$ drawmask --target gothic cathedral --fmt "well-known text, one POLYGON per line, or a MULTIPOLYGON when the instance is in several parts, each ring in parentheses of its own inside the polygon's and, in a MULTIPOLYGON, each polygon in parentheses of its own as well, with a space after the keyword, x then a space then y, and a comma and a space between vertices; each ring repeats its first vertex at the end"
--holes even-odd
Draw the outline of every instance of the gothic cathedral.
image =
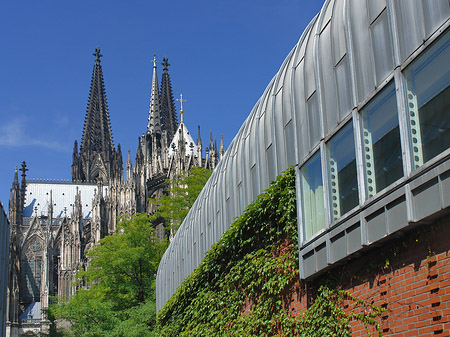
MULTIPOLYGON (((11 227, 7 298, 7 337, 15 337, 31 331, 35 333, 47 330, 49 323, 41 311, 49 305, 49 295, 68 299, 76 290, 73 284, 77 270, 86 266, 87 262, 85 252, 103 237, 114 233, 118 215, 153 212, 153 205, 148 203, 148 198, 160 196, 164 191, 166 180, 172 178, 182 170, 188 170, 194 167, 214 168, 225 151, 222 138, 219 151, 211 133, 209 147, 205 148, 204 157, 199 126, 197 143, 194 141, 183 120, 182 95, 179 100, 181 104, 180 123, 177 117, 169 72, 168 58, 163 58, 163 71, 160 88, 158 81, 156 55, 153 60, 153 72, 149 114, 147 128, 139 138, 134 167, 129 152, 125 167, 126 179, 124 179, 121 145, 114 146, 102 69, 100 50, 97 46, 85 121, 80 147, 75 139, 73 154, 72 180, 28 180, 26 176, 27 168, 24 161, 20 169, 16 167, 9 202, 9 219, 11 227), (19 184, 19 170, 22 179, 19 184)), ((167 236, 163 224, 155 224, 160 240, 167 236)))

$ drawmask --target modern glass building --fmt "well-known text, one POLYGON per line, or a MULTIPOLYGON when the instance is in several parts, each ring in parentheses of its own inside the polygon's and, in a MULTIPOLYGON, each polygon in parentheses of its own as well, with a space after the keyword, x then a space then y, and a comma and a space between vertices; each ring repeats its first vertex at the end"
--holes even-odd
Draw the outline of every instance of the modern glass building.
POLYGON ((418 225, 425 225, 448 211, 450 204, 450 8, 448 0, 412 1, 404 0, 329 0, 303 33, 298 43, 289 54, 244 123, 171 243, 161 262, 157 277, 157 309, 161 308, 184 279, 194 270, 213 243, 217 241, 232 222, 283 170, 292 165, 296 166, 299 240, 300 279, 310 279, 341 264, 358 253, 382 245, 385 240, 418 225))

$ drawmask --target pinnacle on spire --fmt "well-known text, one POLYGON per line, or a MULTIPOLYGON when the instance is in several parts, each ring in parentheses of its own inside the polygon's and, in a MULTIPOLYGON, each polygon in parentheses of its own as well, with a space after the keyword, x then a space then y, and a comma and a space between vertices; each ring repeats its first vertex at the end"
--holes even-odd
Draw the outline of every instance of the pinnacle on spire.
POLYGON ((16 164, 15 168, 14 179, 13 183, 13 187, 16 186, 20 185, 19 184, 18 179, 18 167, 16 164))
POLYGON ((212 130, 210 130, 210 145, 209 147, 212 151, 213 147, 213 141, 212 130))
POLYGON ((197 143, 200 144, 201 144, 201 138, 200 129, 200 125, 198 125, 198 136, 197 143))
POLYGON ((156 54, 154 54, 154 59, 152 60, 153 64, 153 70, 152 85, 150 102, 149 115, 148 121, 147 132, 152 133, 161 133, 161 121, 160 98, 158 82, 156 67, 157 62, 156 59, 156 54))
POLYGON ((220 149, 220 158, 222 158, 223 157, 225 153, 225 149, 223 139, 223 134, 221 134, 220 149))

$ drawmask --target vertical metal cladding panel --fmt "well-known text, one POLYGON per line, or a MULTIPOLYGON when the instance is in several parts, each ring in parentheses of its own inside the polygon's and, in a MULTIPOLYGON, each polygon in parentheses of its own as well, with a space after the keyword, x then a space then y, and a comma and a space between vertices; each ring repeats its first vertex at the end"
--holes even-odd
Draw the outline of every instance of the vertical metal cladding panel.
POLYGON ((423 3, 424 18, 425 28, 425 37, 427 38, 441 25, 450 17, 450 2, 447 0, 424 0, 423 3))
POLYGON ((271 90, 267 92, 267 102, 265 115, 264 122, 265 126, 264 131, 264 137, 266 141, 266 148, 264 152, 266 166, 268 175, 265 177, 268 177, 267 186, 269 186, 270 182, 274 180, 277 174, 276 148, 275 127, 274 105, 276 82, 276 78, 274 78, 273 84, 271 90))
POLYGON ((320 104, 318 94, 319 93, 315 92, 307 99, 307 111, 308 125, 310 133, 310 141, 311 147, 317 146, 321 138, 321 121, 320 114, 321 112, 319 104, 320 104))
POLYGON ((186 269, 185 271, 186 261, 186 257, 184 253, 185 251, 185 241, 184 239, 185 235, 184 230, 182 230, 181 237, 179 241, 179 252, 181 257, 180 262, 181 266, 180 267, 180 276, 181 282, 185 279, 186 275, 186 269))
MULTIPOLYGON (((286 148, 284 128, 283 117, 283 107, 282 100, 283 92, 285 89, 283 86, 274 98, 274 124, 275 134, 276 164, 276 176, 286 169, 287 165, 287 160, 286 155, 287 153, 286 148)), ((290 88, 286 88, 287 91, 290 88)))
POLYGON ((297 66, 294 73, 294 83, 293 87, 294 99, 294 107, 296 123, 295 129, 296 129, 298 149, 298 156, 300 163, 305 156, 309 153, 310 147, 309 135, 309 131, 306 114, 307 111, 306 106, 306 102, 304 82, 304 61, 302 60, 297 66))
POLYGON ((334 1, 326 0, 320 12, 320 27, 319 32, 321 32, 331 19, 333 10, 334 1))
POLYGON ((350 25, 353 49, 353 55, 355 70, 357 94, 357 102, 362 102, 376 86, 375 76, 373 54, 372 46, 370 41, 369 26, 367 15, 366 1, 350 1, 350 25))
POLYGON ((250 134, 242 140, 242 163, 241 161, 242 167, 242 187, 243 189, 241 203, 244 207, 241 207, 241 213, 248 204, 251 199, 251 191, 252 187, 251 182, 250 167, 251 169, 250 160, 250 155, 251 149, 250 145, 251 143, 250 138, 250 134))
POLYGON ((259 129, 259 109, 255 109, 253 112, 252 125, 252 131, 249 135, 248 140, 249 138, 249 144, 248 155, 249 153, 248 159, 249 157, 248 169, 250 169, 256 164, 257 160, 257 151, 254 149, 257 149, 257 145, 259 129))
POLYGON ((298 142, 297 135, 295 131, 295 121, 293 100, 294 92, 293 77, 294 69, 295 55, 297 51, 297 45, 289 56, 289 63, 283 87, 282 98, 283 121, 284 131, 283 133, 286 152, 287 167, 298 163, 298 142))
POLYGON ((425 36, 423 20, 423 12, 422 1, 398 0, 393 1, 395 10, 400 48, 400 52, 401 64, 420 46, 425 36))
MULTIPOLYGON (((193 257, 193 265, 192 272, 197 267, 200 262, 199 250, 200 242, 200 229, 196 223, 193 214, 192 215, 190 219, 191 225, 193 229, 192 234, 193 232, 192 242, 193 240, 193 251, 192 249, 193 257)), ((191 213, 195 213, 197 212, 193 212, 191 213)))
POLYGON ((295 59, 295 55, 297 48, 295 47, 288 56, 285 62, 287 63, 285 77, 281 80, 283 80, 282 103, 282 108, 281 108, 283 119, 283 126, 286 126, 292 119, 293 112, 292 99, 292 80, 293 68, 295 59))
MULTIPOLYGON (((220 238, 221 228, 219 221, 220 221, 220 194, 218 190, 217 184, 215 184, 213 190, 214 188, 213 199, 213 206, 214 206, 212 215, 214 220, 213 219, 214 236, 213 238, 215 242, 216 241, 220 238)), ((217 172, 217 169, 216 171, 213 172, 217 172)))
POLYGON ((386 6, 386 0, 378 0, 374 1, 372 0, 367 0, 368 5, 369 21, 371 23, 376 19, 386 6))
POLYGON ((240 138, 238 149, 238 151, 236 154, 235 166, 234 169, 236 174, 234 182, 235 183, 234 188, 235 198, 234 202, 235 206, 234 205, 235 213, 233 217, 240 216, 242 211, 241 207, 242 199, 244 199, 241 192, 241 188, 243 183, 244 177, 245 176, 243 171, 245 158, 244 159, 245 149, 245 140, 244 136, 246 135, 242 131, 240 138))
POLYGON ((250 143, 249 144, 250 160, 249 164, 250 176, 251 190, 250 196, 250 200, 254 200, 258 194, 259 168, 257 162, 260 160, 256 160, 259 158, 258 146, 260 126, 260 119, 258 118, 259 114, 259 110, 261 105, 261 98, 260 103, 258 109, 254 111, 255 116, 253 119, 253 125, 252 130, 253 130, 249 136, 250 143))
POLYGON ((331 38, 331 25, 329 24, 325 26, 320 35, 319 42, 319 62, 318 67, 319 67, 321 95, 322 105, 323 109, 322 109, 324 121, 325 133, 329 133, 338 123, 339 115, 336 110, 337 95, 335 79, 331 38))
POLYGON ((175 283, 178 284, 182 282, 181 272, 181 268, 180 267, 182 263, 182 258, 181 249, 182 241, 178 239, 175 245, 176 266, 176 279, 175 277, 176 281, 175 283))
POLYGON ((269 182, 268 179, 261 179, 261 177, 268 177, 269 172, 267 166, 267 159, 266 148, 272 143, 270 138, 268 142, 269 135, 266 139, 266 132, 271 135, 271 131, 269 126, 267 128, 268 130, 266 131, 266 127, 271 121, 265 121, 271 117, 267 113, 267 109, 269 97, 271 93, 273 85, 273 79, 269 86, 266 90, 264 94, 263 104, 261 105, 259 123, 257 148, 258 146, 258 164, 259 172, 257 186, 256 190, 259 195, 259 191, 263 190, 269 186, 269 182))
POLYGON ((208 226, 206 220, 206 210, 207 206, 206 205, 202 205, 202 207, 200 211, 201 222, 202 228, 202 261, 205 256, 207 251, 211 248, 211 243, 208 238, 208 232, 207 234, 208 226))
POLYGON ((304 70, 305 88, 305 97, 308 98, 316 91, 315 66, 314 64, 315 50, 315 43, 316 37, 315 33, 317 29, 318 19, 314 25, 311 29, 311 33, 308 39, 305 52, 305 66, 304 70))
MULTIPOLYGON (((218 219, 220 227, 219 231, 222 233, 226 230, 226 220, 227 216, 226 211, 226 201, 225 184, 229 183, 225 181, 225 173, 221 170, 220 173, 217 185, 218 193, 219 197, 218 199, 219 205, 218 209, 220 210, 220 215, 218 219)), ((228 162, 227 164, 229 157, 225 158, 224 165, 221 169, 224 167, 228 167, 228 162)))
POLYGON ((228 229, 233 220, 235 216, 235 205, 236 187, 234 177, 235 179, 235 172, 233 172, 234 164, 235 160, 236 162, 236 157, 233 157, 233 159, 228 165, 228 171, 227 169, 229 179, 228 184, 230 187, 231 192, 229 197, 225 200, 229 201, 229 202, 226 209, 227 213, 226 225, 226 229, 228 229))
POLYGON ((212 192, 212 185, 207 186, 209 190, 208 193, 209 198, 208 196, 209 202, 205 203, 205 207, 207 220, 208 228, 208 234, 207 232, 209 244, 212 245, 214 241, 214 233, 215 223, 213 215, 214 215, 215 202, 214 201, 214 196, 212 192))
POLYGON ((266 91, 265 96, 264 103, 262 112, 264 112, 260 118, 260 122, 264 121, 264 140, 263 144, 264 144, 266 148, 273 142, 273 125, 272 114, 273 106, 272 108, 273 103, 272 98, 273 100, 274 79, 273 81, 270 90, 266 91))
POLYGON ((349 59, 348 55, 345 55, 337 65, 336 64, 335 70, 338 98, 339 122, 341 122, 348 114, 351 110, 353 105, 352 101, 353 93, 353 89, 350 70, 349 59))
POLYGON ((389 23, 387 10, 384 10, 370 26, 373 48, 375 61, 376 79, 377 85, 381 84, 384 79, 393 71, 394 67, 393 49, 391 29, 389 23))
POLYGON ((187 263, 186 266, 186 274, 188 275, 189 273, 192 269, 192 259, 193 261, 192 252, 192 237, 191 228, 188 221, 184 222, 186 230, 185 233, 185 240, 186 258, 185 258, 187 263))
POLYGON ((286 148, 287 166, 289 167, 293 165, 298 163, 297 150, 297 136, 295 128, 295 123, 292 119, 284 128, 284 133, 286 148))
POLYGON ((230 198, 232 186, 232 178, 233 176, 231 172, 233 166, 232 164, 234 160, 234 156, 232 155, 234 152, 234 148, 236 144, 236 139, 234 139, 232 143, 230 145, 230 153, 227 157, 226 160, 226 164, 222 170, 222 174, 226 180, 226 183, 224 184, 225 192, 225 199, 226 199, 230 198))
POLYGON ((244 137, 245 136, 243 128, 241 128, 241 129, 236 137, 238 141, 236 145, 236 152, 234 155, 234 164, 233 168, 234 174, 235 174, 233 179, 234 181, 234 185, 235 187, 241 183, 243 174, 242 173, 242 165, 243 161, 244 149, 243 145, 245 140, 244 137))
POLYGON ((342 58, 347 54, 347 41, 345 32, 344 11, 344 0, 338 0, 334 2, 333 15, 331 21, 331 31, 333 59, 334 63, 333 65, 337 65, 342 58))

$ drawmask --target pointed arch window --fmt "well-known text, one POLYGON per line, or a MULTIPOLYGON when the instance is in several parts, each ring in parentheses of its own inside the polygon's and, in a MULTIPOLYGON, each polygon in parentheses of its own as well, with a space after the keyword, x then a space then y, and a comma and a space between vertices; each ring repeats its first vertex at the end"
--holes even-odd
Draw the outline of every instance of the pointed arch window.
POLYGON ((22 297, 25 302, 39 302, 40 300, 41 277, 42 269, 42 243, 37 237, 33 237, 28 243, 25 247, 23 252, 22 269, 22 286, 23 292, 22 297))

